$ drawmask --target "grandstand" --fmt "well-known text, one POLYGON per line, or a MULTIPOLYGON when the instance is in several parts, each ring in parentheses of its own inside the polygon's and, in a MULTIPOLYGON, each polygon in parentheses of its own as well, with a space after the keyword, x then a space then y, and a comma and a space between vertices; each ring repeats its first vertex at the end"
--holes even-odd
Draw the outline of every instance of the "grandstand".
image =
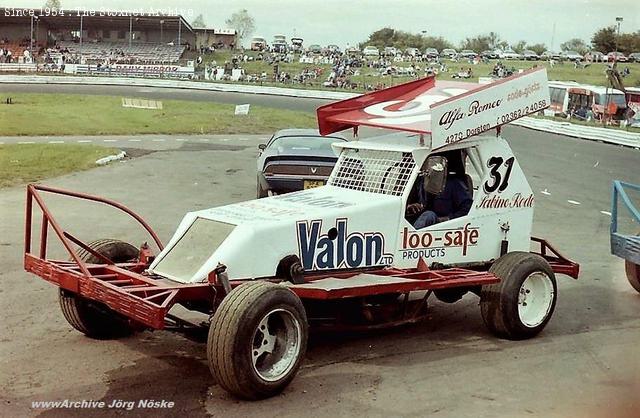
POLYGON ((56 16, 43 14, 36 8, 33 16, 17 14, 15 8, 0 8, 0 48, 11 51, 14 61, 33 45, 34 55, 40 59, 64 56, 70 62, 92 63, 105 61, 132 64, 159 64, 178 63, 186 51, 196 46, 196 33, 189 23, 180 15, 140 14, 126 16, 121 13, 97 12, 80 13, 74 10, 60 10, 56 16))
POLYGON ((126 42, 101 42, 83 43, 81 50, 79 43, 71 41, 59 41, 57 44, 60 51, 66 51, 73 56, 81 56, 88 62, 95 62, 107 60, 116 63, 123 63, 160 64, 177 63, 182 56, 185 50, 185 45, 169 45, 165 44, 137 42, 130 45, 126 42))

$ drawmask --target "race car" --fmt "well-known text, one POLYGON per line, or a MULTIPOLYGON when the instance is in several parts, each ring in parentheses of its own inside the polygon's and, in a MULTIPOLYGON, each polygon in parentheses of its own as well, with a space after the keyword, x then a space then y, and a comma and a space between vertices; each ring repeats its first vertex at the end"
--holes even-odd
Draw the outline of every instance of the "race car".
POLYGON ((552 317, 558 294, 556 273, 578 278, 579 266, 562 255, 545 240, 531 236, 535 197, 515 156, 500 134, 500 126, 550 105, 545 69, 529 71, 488 85, 463 88, 439 84, 429 77, 318 108, 319 133, 326 135, 363 126, 391 129, 400 133, 334 144, 338 159, 326 186, 187 213, 166 247, 143 219, 122 205, 103 198, 37 185, 28 185, 24 268, 57 285, 63 314, 72 327, 92 338, 114 338, 142 329, 182 330, 208 326, 207 350, 209 366, 219 386, 242 399, 260 399, 278 394, 293 380, 304 358, 309 328, 374 329, 416 322, 426 317, 428 299, 432 295, 445 302, 455 302, 468 293, 479 295, 481 315, 488 329, 498 337, 516 340, 530 338, 540 333, 552 317), (142 225, 160 251, 157 256, 146 243, 138 247, 111 238, 85 243, 60 226, 42 199, 46 192, 104 203, 125 211, 142 225), (413 202, 416 190, 435 200, 447 194, 448 180, 453 176, 465 182, 469 206, 459 216, 443 217, 429 226, 417 226, 407 209, 413 202), (47 233, 51 228, 71 257, 71 261, 47 258, 47 233), (205 325, 191 323, 168 312, 175 304, 210 316, 205 325), (34 205, 42 210, 39 250, 32 243, 34 205))

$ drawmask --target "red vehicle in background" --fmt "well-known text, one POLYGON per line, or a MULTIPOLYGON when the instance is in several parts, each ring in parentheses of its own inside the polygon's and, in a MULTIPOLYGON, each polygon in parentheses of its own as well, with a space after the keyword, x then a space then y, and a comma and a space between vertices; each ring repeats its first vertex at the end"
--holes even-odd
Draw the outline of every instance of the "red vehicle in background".
POLYGON ((610 62, 627 62, 629 61, 627 57, 621 52, 611 52, 607 54, 607 61, 610 62))
POLYGON ((632 108, 636 112, 640 112, 640 87, 630 87, 625 89, 626 100, 628 107, 632 108))
MULTIPOLYGON (((630 101, 623 91, 602 86, 596 86, 582 85, 570 82, 549 82, 551 103, 550 108, 554 115, 563 116, 574 112, 579 109, 591 109, 594 119, 601 119, 604 117, 608 119, 619 120, 623 119, 627 104, 630 101)), ((640 89, 636 89, 637 92, 634 100, 640 101, 640 89)))

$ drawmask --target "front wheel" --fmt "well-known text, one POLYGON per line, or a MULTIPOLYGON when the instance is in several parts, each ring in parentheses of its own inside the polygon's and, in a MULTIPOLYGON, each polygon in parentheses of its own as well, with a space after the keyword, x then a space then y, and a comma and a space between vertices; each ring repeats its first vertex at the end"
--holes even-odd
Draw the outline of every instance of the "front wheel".
MULTIPOLYGON (((60 288, 59 293, 59 303, 64 317, 70 325, 90 338, 99 339, 113 339, 131 335, 134 331, 131 321, 102 303, 87 299, 77 294, 60 288)), ((110 239, 104 239, 90 242, 88 246, 96 252, 108 258, 117 264, 134 260, 139 256, 139 251, 135 246, 122 241, 110 239)), ((76 253, 83 262, 91 264, 100 264, 102 260, 86 250, 81 249, 76 253)))
POLYGON ((557 296, 557 287, 554 273, 546 260, 537 255, 525 252, 512 252, 498 259, 492 266, 489 271, 502 280, 498 283, 482 287, 480 304, 483 320, 490 331, 500 337, 515 340, 531 338, 541 332, 551 318, 556 304, 557 296))
POLYGON ((219 385, 230 393, 241 398, 254 400, 272 396, 282 391, 296 375, 306 350, 308 327, 305 310, 299 298, 290 290, 284 286, 264 281, 255 281, 238 286, 223 300, 213 317, 208 336, 207 349, 209 366, 219 385))

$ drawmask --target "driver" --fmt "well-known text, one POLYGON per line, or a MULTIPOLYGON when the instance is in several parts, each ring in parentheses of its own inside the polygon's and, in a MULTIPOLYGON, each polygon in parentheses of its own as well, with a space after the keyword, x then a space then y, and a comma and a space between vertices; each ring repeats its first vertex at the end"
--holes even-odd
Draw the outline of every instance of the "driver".
POLYGON ((428 179, 424 176, 416 181, 417 202, 408 205, 406 209, 406 217, 416 218, 413 225, 417 230, 438 223, 464 216, 469 212, 473 202, 472 193, 467 182, 463 157, 460 149, 439 154, 447 158, 448 162, 448 173, 445 188, 438 196, 425 192, 424 183, 428 179))

